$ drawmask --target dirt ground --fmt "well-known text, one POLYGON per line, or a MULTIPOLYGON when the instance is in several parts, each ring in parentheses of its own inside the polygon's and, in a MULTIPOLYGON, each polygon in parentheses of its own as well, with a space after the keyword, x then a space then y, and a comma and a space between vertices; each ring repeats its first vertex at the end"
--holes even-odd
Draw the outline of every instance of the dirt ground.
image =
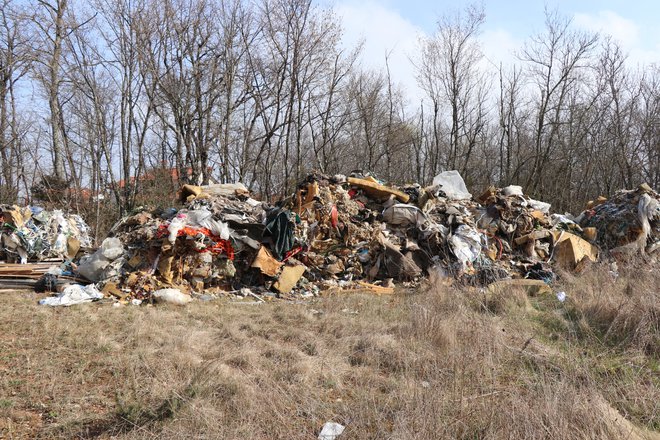
POLYGON ((315 439, 325 421, 335 421, 347 427, 339 439, 499 439, 504 438, 583 439, 660 438, 660 274, 651 268, 630 268, 615 276, 605 267, 593 267, 579 277, 566 274, 552 293, 532 296, 521 290, 494 293, 472 288, 454 289, 439 281, 412 292, 400 292, 392 296, 359 295, 325 297, 300 303, 237 304, 224 301, 196 302, 184 307, 158 305, 114 307, 106 302, 62 308, 37 306, 38 295, 30 292, 3 293, 0 311, 0 438, 237 439, 315 439), (566 302, 558 301, 556 291, 566 291, 566 302))

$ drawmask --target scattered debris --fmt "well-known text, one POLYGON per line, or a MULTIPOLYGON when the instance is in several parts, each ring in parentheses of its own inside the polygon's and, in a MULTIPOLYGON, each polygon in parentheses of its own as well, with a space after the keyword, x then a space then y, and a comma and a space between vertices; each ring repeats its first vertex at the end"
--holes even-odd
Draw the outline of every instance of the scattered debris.
POLYGON ((326 422, 323 426, 318 436, 318 440, 335 440, 344 432, 345 428, 344 426, 338 423, 332 422, 326 422))
POLYGON ((592 227, 596 230, 595 242, 603 249, 608 250, 614 254, 628 255, 633 254, 651 254, 660 249, 660 195, 647 184, 642 184, 635 190, 620 190, 608 200, 603 197, 599 198, 596 203, 589 202, 586 210, 578 217, 577 221, 583 228, 592 227))
POLYGON ((40 300, 39 305, 58 306, 69 306, 101 299, 104 297, 103 293, 98 290, 94 284, 90 284, 86 286, 77 284, 73 284, 65 287, 63 291, 55 296, 48 297, 40 300))
POLYGON ((80 250, 91 246, 88 226, 79 215, 71 214, 65 214, 60 210, 47 211, 39 207, 33 206, 20 207, 15 205, 0 205, 0 257, 8 262, 18 262, 24 264, 30 261, 41 261, 50 259, 61 260, 70 260, 75 258, 80 250))
POLYGON ((84 283, 88 281, 75 275, 70 262, 64 262, 58 266, 51 263, 36 263, 18 264, 4 263, 0 264, 0 288, 7 289, 13 288, 18 289, 26 288, 35 290, 38 292, 55 292, 57 287, 72 283, 84 283))
POLYGON ((101 247, 92 255, 86 256, 81 259, 77 269, 78 274, 91 281, 96 282, 100 280, 105 269, 115 260, 122 256, 124 251, 123 246, 120 240, 116 238, 106 238, 101 245, 101 247))

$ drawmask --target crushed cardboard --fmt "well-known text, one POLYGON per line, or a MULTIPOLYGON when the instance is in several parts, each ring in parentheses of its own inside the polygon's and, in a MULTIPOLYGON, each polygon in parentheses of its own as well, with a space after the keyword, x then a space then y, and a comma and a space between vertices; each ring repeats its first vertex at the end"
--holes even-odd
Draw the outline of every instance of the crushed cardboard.
POLYGON ((275 259, 270 251, 265 246, 261 246, 259 250, 251 267, 259 269, 264 275, 271 277, 276 277, 282 266, 282 263, 275 259))
POLYGON ((305 271, 305 267, 301 265, 297 265, 295 266, 284 266, 280 275, 278 279, 274 284, 274 288, 281 293, 289 294, 296 285, 304 273, 305 271))

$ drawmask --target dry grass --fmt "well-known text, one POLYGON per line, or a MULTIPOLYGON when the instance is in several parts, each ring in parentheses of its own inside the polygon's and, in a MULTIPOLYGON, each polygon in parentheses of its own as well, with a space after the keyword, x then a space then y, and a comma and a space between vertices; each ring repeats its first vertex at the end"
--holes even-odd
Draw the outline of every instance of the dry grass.
POLYGON ((492 298, 477 290, 460 291, 430 286, 419 293, 385 297, 358 295, 326 298, 306 304, 277 303, 258 305, 237 305, 220 302, 195 303, 187 307, 136 307, 114 308, 104 303, 62 309, 38 307, 34 293, 3 294, 4 306, 0 314, 0 438, 145 438, 314 439, 324 422, 332 420, 346 425, 344 439, 498 439, 502 438, 585 439, 653 438, 660 429, 660 311, 657 271, 634 271, 613 279, 604 268, 595 267, 578 279, 565 273, 562 288, 569 296, 563 305, 552 295, 530 297, 515 291, 492 298))

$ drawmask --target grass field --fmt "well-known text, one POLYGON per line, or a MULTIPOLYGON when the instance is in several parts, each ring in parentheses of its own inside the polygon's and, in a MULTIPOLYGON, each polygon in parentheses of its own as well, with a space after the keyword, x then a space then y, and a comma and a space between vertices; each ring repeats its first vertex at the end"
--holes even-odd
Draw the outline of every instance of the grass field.
POLYGON ((660 438, 660 274, 648 268, 623 269, 617 278, 604 267, 593 267, 578 278, 564 273, 561 284, 553 288, 568 293, 562 304, 553 293, 534 296, 515 290, 490 294, 476 289, 454 289, 438 283, 392 296, 355 295, 326 297, 302 303, 233 304, 226 301, 197 302, 185 307, 162 306, 118 307, 99 303, 63 308, 37 306, 38 295, 29 292, 3 293, 0 311, 0 438, 243 439, 315 439, 326 420, 347 426, 340 439, 623 439, 660 438))

